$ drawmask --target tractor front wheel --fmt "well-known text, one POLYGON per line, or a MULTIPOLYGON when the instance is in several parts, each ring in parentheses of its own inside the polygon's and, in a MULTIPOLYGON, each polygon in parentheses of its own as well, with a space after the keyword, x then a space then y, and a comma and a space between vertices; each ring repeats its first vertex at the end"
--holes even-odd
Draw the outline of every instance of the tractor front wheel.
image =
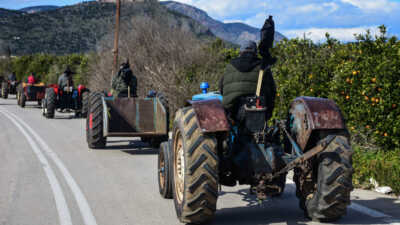
POLYGON ((347 136, 336 135, 323 152, 319 153, 313 161, 311 166, 313 169, 308 175, 304 174, 302 170, 296 167, 295 171, 294 180, 296 184, 296 194, 300 201, 300 207, 304 210, 306 215, 313 220, 324 222, 333 221, 337 220, 346 214, 347 207, 350 203, 350 193, 353 189, 352 182, 353 167, 352 166, 352 156, 353 152, 350 146, 347 136))
POLYGON ((8 97, 8 83, 6 82, 2 82, 1 89, 1 94, 2 98, 7 99, 8 97))
POLYGON ((171 141, 167 141, 160 144, 160 150, 158 156, 158 179, 159 191, 161 196, 166 199, 172 199, 172 183, 171 176, 170 172, 172 168, 172 160, 171 158, 172 154, 171 145, 171 141))
POLYGON ((106 137, 104 137, 103 128, 103 121, 104 113, 103 104, 102 100, 103 96, 101 93, 94 93, 89 100, 89 106, 88 115, 86 119, 86 123, 87 141, 89 148, 93 149, 104 148, 106 145, 106 137))
POLYGON ((26 103, 26 96, 23 92, 20 97, 20 105, 23 109, 25 107, 26 103))
POLYGON ((211 134, 204 134, 198 126, 196 114, 191 106, 178 111, 174 122, 172 152, 173 150, 173 169, 172 174, 173 182, 173 197, 177 216, 182 223, 203 223, 212 219, 215 213, 218 196, 218 166, 217 139, 211 134))

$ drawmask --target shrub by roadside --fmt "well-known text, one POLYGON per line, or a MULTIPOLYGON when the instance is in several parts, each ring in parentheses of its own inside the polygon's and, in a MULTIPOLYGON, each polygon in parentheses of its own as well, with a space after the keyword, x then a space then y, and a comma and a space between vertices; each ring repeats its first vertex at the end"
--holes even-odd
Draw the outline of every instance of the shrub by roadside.
POLYGON ((353 156, 353 164, 355 171, 353 178, 353 182, 356 187, 365 188, 370 188, 372 187, 369 181, 370 178, 374 178, 381 186, 388 186, 392 188, 395 194, 400 195, 400 149, 396 149, 392 151, 372 151, 363 149, 358 146, 354 146, 355 153, 353 156))

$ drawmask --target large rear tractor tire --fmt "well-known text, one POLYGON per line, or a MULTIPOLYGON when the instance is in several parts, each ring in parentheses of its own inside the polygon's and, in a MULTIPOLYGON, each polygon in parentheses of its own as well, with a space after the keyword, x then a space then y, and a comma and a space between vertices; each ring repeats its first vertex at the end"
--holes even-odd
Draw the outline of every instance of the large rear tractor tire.
POLYGON ((46 118, 54 118, 57 105, 57 96, 53 88, 47 88, 46 90, 44 102, 43 106, 45 105, 42 110, 43 110, 43 114, 44 114, 46 118))
POLYGON ((90 93, 89 91, 84 91, 82 94, 82 105, 81 114, 82 118, 86 118, 88 114, 89 101, 90 93))
POLYGON ((346 215, 347 207, 350 203, 350 193, 353 189, 352 182, 353 167, 352 166, 352 156, 353 152, 346 136, 336 135, 323 152, 319 153, 313 161, 311 165, 313 169, 310 174, 305 175, 301 169, 297 168, 295 170, 294 180, 296 184, 296 194, 300 201, 300 206, 305 212, 306 216, 315 221, 328 222, 335 221, 346 215))
POLYGON ((103 95, 100 93, 95 93, 90 96, 89 103, 89 108, 88 115, 86 119, 86 123, 87 141, 89 148, 94 149, 104 148, 106 145, 106 137, 104 137, 103 128, 103 118, 104 112, 102 99, 103 95))
POLYGON ((188 107, 178 111, 174 122, 173 135, 173 169, 172 174, 173 182, 173 197, 177 216, 182 223, 192 223, 197 224, 206 222, 214 218, 218 196, 218 168, 217 139, 211 134, 204 134, 198 126, 197 119, 194 111, 192 107, 188 107))
POLYGON ((172 158, 171 141, 169 141, 161 143, 159 152, 158 157, 158 178, 159 192, 162 197, 166 199, 172 199, 172 183, 171 176, 172 162, 172 158))
POLYGON ((2 98, 7 99, 8 97, 8 83, 6 82, 2 82, 1 87, 1 96, 2 98))

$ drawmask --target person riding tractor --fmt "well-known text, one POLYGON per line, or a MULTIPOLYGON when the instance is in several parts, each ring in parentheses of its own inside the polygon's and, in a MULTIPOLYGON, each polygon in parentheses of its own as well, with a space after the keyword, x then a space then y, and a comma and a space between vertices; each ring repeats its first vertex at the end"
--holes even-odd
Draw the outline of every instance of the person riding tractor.
MULTIPOLYGON (((75 74, 69 67, 67 67, 62 75, 59 77, 58 82, 59 89, 63 92, 63 95, 61 95, 61 106, 59 110, 62 111, 65 109, 68 109, 73 108, 75 107, 71 107, 72 102, 69 101, 74 98, 72 98, 72 92, 74 85, 73 78, 72 80, 72 75, 75 74)), ((75 102, 72 104, 76 105, 77 103, 75 102)))
POLYGON ((12 72, 8 77, 8 79, 10 82, 17 81, 17 78, 15 72, 12 72))
POLYGON ((270 66, 274 64, 276 60, 270 56, 269 50, 272 46, 274 38, 274 22, 271 17, 266 21, 262 31, 262 40, 259 47, 260 51, 257 48, 257 44, 253 41, 249 41, 243 44, 240 50, 240 55, 228 64, 226 71, 220 81, 219 86, 220 91, 223 96, 223 105, 231 119, 240 121, 243 116, 243 107, 241 107, 247 103, 249 97, 254 96, 255 95, 258 83, 260 70, 264 71, 264 78, 261 85, 261 90, 260 103, 267 108, 265 116, 267 121, 272 115, 276 93, 276 86, 270 68, 270 66), (257 57, 259 52, 262 58, 257 57))
POLYGON ((112 88, 111 93, 116 96, 119 97, 128 97, 129 94, 131 98, 132 97, 137 97, 137 79, 135 75, 133 73, 130 67, 129 61, 125 62, 127 63, 122 63, 118 72, 113 78, 112 81, 112 88))
POLYGON ((26 81, 26 83, 31 84, 29 85, 33 85, 37 82, 36 79, 36 74, 32 72, 28 77, 26 81))

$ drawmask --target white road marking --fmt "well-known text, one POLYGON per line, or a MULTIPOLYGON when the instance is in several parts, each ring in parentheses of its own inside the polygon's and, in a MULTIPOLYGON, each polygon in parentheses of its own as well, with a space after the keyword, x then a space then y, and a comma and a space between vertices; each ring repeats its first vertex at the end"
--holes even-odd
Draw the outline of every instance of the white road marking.
POLYGON ((95 218, 90 207, 86 198, 76 182, 65 166, 54 151, 51 150, 51 149, 45 142, 29 125, 12 113, 6 110, 5 111, 18 121, 29 131, 42 147, 46 155, 51 158, 62 174, 71 190, 77 203, 84 221, 86 225, 98 225, 95 218))
MULTIPOLYGON (((383 213, 369 208, 353 202, 348 206, 351 209, 374 218, 382 218, 387 224, 396 225, 400 225, 400 223, 395 223, 399 221, 397 221, 393 220, 392 216, 388 215, 383 213)), ((286 182, 288 184, 295 185, 295 182, 291 179, 287 179, 286 182)))
POLYGON ((42 166, 49 181, 54 197, 57 209, 59 216, 60 225, 72 225, 71 215, 63 192, 60 184, 54 172, 45 156, 43 154, 39 147, 30 136, 19 123, 18 123, 10 116, 1 110, 0 112, 10 120, 19 130, 25 137, 31 146, 33 151, 42 165, 42 166))
POLYGON ((350 208, 357 211, 370 216, 370 217, 377 218, 391 218, 391 216, 385 214, 380 212, 366 207, 356 203, 350 203, 352 204, 348 207, 350 208))

